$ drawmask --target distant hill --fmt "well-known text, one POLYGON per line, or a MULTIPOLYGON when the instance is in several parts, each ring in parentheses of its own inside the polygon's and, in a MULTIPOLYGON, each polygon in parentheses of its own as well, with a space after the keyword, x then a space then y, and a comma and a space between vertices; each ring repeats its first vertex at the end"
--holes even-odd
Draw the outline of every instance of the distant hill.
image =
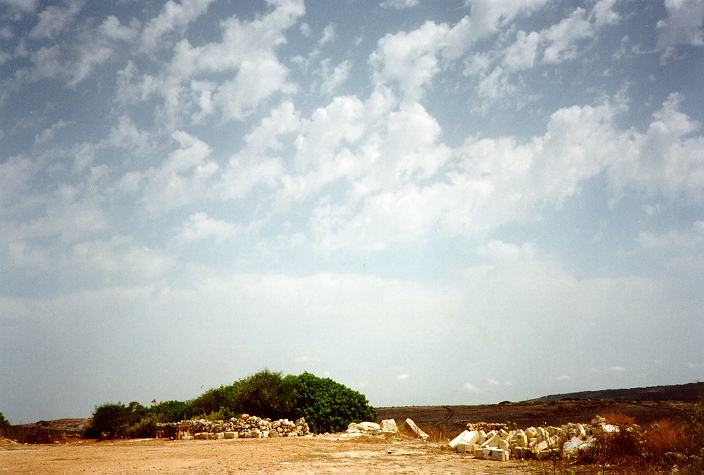
POLYGON ((691 383, 678 385, 657 386, 623 389, 615 389, 588 391, 550 395, 526 401, 524 402, 547 402, 565 400, 600 400, 629 401, 672 401, 695 402, 701 397, 704 397, 704 382, 691 383))

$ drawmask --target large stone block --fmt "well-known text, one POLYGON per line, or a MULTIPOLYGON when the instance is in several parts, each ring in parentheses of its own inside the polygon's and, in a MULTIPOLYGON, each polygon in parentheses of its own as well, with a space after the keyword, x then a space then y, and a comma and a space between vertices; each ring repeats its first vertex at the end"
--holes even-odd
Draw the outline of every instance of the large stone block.
POLYGON ((233 431, 228 431, 224 432, 224 438, 227 439, 233 439, 238 438, 238 433, 233 431))
POLYGON ((427 440, 429 437, 429 435, 420 429, 415 423, 412 419, 408 418, 405 421, 406 425, 420 438, 423 440, 427 440))
POLYGON ((491 447, 484 447, 482 450, 482 458, 486 460, 505 461, 509 460, 509 452, 505 450, 491 447))
POLYGON ((389 419, 385 420, 381 420, 381 428, 382 432, 393 433, 398 433, 398 428, 396 423, 394 419, 389 419))
POLYGON ((450 448, 455 448, 458 444, 462 443, 468 446, 477 443, 479 440, 479 433, 476 431, 471 431, 465 430, 453 439, 449 444, 450 448))

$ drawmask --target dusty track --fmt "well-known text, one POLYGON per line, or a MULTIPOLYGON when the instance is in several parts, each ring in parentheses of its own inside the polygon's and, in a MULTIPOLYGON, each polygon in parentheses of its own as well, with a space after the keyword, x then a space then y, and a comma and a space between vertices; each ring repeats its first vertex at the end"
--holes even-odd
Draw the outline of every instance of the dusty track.
POLYGON ((311 438, 246 439, 207 441, 177 441, 155 440, 103 442, 73 442, 66 444, 0 446, 0 473, 250 473, 254 472, 273 473, 500 473, 504 474, 543 473, 552 467, 523 461, 495 462, 479 460, 443 449, 441 443, 429 443, 407 438, 338 440, 328 436, 311 438))

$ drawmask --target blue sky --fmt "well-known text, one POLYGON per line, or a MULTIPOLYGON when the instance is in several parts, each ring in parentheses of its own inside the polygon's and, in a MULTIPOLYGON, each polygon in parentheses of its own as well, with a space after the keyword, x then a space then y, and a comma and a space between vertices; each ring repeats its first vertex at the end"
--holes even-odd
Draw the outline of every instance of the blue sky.
POLYGON ((517 400, 566 391, 692 382, 703 378, 704 238, 704 3, 700 0, 596 0, 338 1, 334 2, 198 0, 93 2, 77 1, 0 0, 0 409, 12 422, 89 415, 94 405, 109 401, 186 399, 264 368, 291 373, 309 370, 363 391, 374 405, 463 404, 517 400))

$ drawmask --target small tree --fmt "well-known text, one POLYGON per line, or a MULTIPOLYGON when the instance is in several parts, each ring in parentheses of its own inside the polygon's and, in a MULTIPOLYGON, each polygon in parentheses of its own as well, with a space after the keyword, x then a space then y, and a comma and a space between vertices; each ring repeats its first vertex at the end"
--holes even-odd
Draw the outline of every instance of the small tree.
POLYGON ((0 429, 3 428, 7 427, 11 424, 9 422, 5 417, 1 411, 0 413, 0 429))
POLYGON ((264 370, 243 379, 234 382, 234 405, 233 410, 237 413, 248 413, 263 417, 268 417, 272 419, 279 419, 292 417, 293 403, 293 388, 290 380, 284 379, 280 373, 264 370))
POLYGON ((305 371, 302 375, 286 377, 293 386, 294 402, 296 417, 304 417, 312 431, 317 433, 342 431, 352 422, 368 421, 376 418, 375 412, 364 395, 328 378, 320 378, 305 371))

